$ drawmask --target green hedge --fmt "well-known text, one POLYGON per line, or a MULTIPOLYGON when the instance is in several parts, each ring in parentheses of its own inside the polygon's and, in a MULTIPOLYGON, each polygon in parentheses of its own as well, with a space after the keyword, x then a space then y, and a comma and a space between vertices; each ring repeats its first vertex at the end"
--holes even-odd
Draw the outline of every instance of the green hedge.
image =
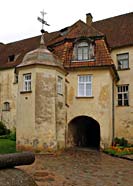
POLYGON ((8 129, 7 128, 1 120, 0 122, 0 135, 6 135, 10 133, 10 130, 8 129))

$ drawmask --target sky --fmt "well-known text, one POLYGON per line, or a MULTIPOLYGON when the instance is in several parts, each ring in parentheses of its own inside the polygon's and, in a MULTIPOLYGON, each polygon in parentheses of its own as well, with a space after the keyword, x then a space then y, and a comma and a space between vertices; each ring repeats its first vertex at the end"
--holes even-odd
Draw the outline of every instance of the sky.
POLYGON ((80 19, 86 23, 86 14, 91 13, 93 17, 93 21, 96 21, 123 14, 128 13, 133 11, 133 0, 1 0, 0 5, 0 43, 8 43, 40 35, 41 23, 37 19, 37 17, 41 17, 40 11, 44 10, 47 14, 43 17, 51 26, 45 26, 44 29, 49 32, 53 32, 69 26, 73 24, 80 19))

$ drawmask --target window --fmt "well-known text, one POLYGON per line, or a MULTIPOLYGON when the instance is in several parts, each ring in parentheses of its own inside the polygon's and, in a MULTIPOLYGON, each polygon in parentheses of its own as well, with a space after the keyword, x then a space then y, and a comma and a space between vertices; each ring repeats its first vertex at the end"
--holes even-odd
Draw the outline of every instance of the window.
POLYGON ((24 81, 23 84, 24 82, 23 87, 23 91, 31 91, 31 74, 25 74, 24 77, 24 81))
POLYGON ((92 75, 81 75, 83 76, 78 76, 78 96, 81 97, 91 97, 92 95, 92 75))
POLYGON ((75 44, 74 49, 73 56, 73 60, 77 60, 80 61, 85 60, 83 61, 88 60, 95 58, 94 57, 94 48, 92 44, 84 41, 85 42, 81 42, 77 44, 75 44))
POLYGON ((63 79, 62 78, 58 76, 57 85, 57 92, 58 94, 62 94, 63 92, 62 93, 63 85, 62 83, 63 79))
POLYGON ((10 55, 9 57, 8 55, 8 60, 9 62, 13 62, 15 58, 15 55, 10 55))
POLYGON ((128 106, 129 104, 129 86, 127 85, 120 85, 122 86, 118 86, 118 105, 121 106, 128 106))
POLYGON ((8 102, 4 102, 3 109, 3 111, 10 111, 10 103, 8 102))
POLYGON ((118 66, 118 70, 124 69, 128 69, 129 67, 129 54, 127 53, 123 53, 125 54, 118 54, 117 57, 118 66))

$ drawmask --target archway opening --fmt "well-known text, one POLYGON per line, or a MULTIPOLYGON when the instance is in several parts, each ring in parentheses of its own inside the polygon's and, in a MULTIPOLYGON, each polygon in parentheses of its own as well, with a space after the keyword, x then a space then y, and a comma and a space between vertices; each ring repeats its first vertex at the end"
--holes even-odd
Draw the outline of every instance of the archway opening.
POLYGON ((100 145, 100 126, 98 122, 92 118, 87 116, 79 116, 71 120, 71 121, 68 126, 68 146, 71 147, 69 146, 74 147, 72 146, 83 147, 94 148, 99 149, 100 145))

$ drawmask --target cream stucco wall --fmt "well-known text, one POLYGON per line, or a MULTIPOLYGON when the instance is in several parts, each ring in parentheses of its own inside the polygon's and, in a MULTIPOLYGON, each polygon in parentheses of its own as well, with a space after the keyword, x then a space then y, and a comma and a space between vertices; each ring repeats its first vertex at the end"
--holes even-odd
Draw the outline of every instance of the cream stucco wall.
POLYGON ((118 71, 120 78, 119 83, 118 81, 117 85, 122 85, 126 84, 129 85, 129 106, 118 106, 117 95, 117 87, 115 87, 115 136, 118 137, 123 137, 127 139, 128 139, 129 142, 133 143, 133 46, 129 47, 127 47, 119 49, 116 49, 112 51, 111 56, 117 68, 117 54, 128 53, 129 53, 129 69, 127 70, 120 70, 118 71))
MULTIPOLYGON (((66 144, 65 138, 67 137, 68 126, 71 120, 78 116, 82 116, 83 115, 91 117, 99 123, 101 131, 101 146, 110 145, 112 140, 112 128, 113 122, 112 109, 112 77, 109 69, 85 70, 85 69, 70 70, 66 78, 67 94, 65 90, 65 74, 60 70, 56 68, 53 69, 49 67, 45 68, 39 66, 35 68, 27 67, 19 70, 19 83, 14 83, 14 69, 6 69, 0 71, 0 119, 6 124, 8 128, 13 128, 16 124, 16 116, 17 118, 17 146, 20 148, 26 145, 28 150, 29 148, 40 149, 45 147, 52 148, 64 148, 66 144), (78 82, 78 75, 82 75, 84 74, 88 74, 93 76, 92 83, 92 98, 77 98, 78 82), (32 73, 32 93, 23 93, 23 74, 27 73, 32 73), (63 81, 63 91, 62 95, 58 94, 56 85, 58 76, 62 77, 63 81), (10 102, 10 111, 3 111, 3 102, 10 102), (67 109, 65 104, 66 99, 67 109), (17 115, 16 112, 16 107, 17 109, 17 115)), ((129 142, 133 143, 133 72, 133 47, 124 47, 126 48, 116 49, 111 52, 111 56, 117 67, 116 54, 125 53, 129 52, 129 70, 118 71, 120 78, 116 85, 129 84, 129 106, 125 106, 121 107, 117 105, 117 87, 115 84, 115 114, 114 118, 115 124, 115 137, 125 137, 129 142)))
POLYGON ((91 117, 97 121, 99 123, 101 132, 101 146, 106 146, 111 144, 112 138, 112 77, 109 69, 101 70, 78 70, 77 68, 77 70, 70 72, 68 76, 67 75, 68 85, 68 92, 67 103, 69 106, 67 110, 67 123, 69 124, 70 121, 74 118, 78 116, 82 116, 82 115, 91 117), (79 98, 77 97, 78 83, 78 75, 92 75, 92 97, 88 98, 79 98))
POLYGON ((64 148, 65 142, 65 137, 64 133, 66 113, 65 106, 65 82, 65 74, 60 71, 60 70, 48 67, 39 66, 37 67, 23 68, 19 70, 19 81, 18 98, 17 121, 17 145, 18 149, 28 149, 40 151, 57 150, 57 148, 64 148), (27 73, 31 73, 32 77, 32 92, 28 93, 25 92, 21 92, 23 84, 23 74, 27 73), (57 78, 58 76, 62 77, 63 83, 63 94, 58 96, 57 91, 57 78))
POLYGON ((19 72, 18 80, 19 84, 18 86, 17 103, 17 129, 16 133, 17 137, 17 147, 18 149, 22 149, 25 145, 27 149, 30 148, 30 144, 32 144, 34 140, 35 132, 35 69, 31 69, 27 68, 28 69, 21 69, 19 72), (28 92, 23 92, 23 75, 29 73, 31 73, 32 82, 31 87, 32 92, 26 93, 28 92))
POLYGON ((16 82, 15 84, 15 79, 14 68, 10 69, 8 69, 2 70, 0 72, 0 120, 3 121, 4 125, 5 123, 7 127, 11 129, 14 127, 16 127, 16 108, 17 92, 17 88, 18 84, 16 82), (10 106, 10 110, 8 111, 3 110, 4 102, 9 102, 10 106))

